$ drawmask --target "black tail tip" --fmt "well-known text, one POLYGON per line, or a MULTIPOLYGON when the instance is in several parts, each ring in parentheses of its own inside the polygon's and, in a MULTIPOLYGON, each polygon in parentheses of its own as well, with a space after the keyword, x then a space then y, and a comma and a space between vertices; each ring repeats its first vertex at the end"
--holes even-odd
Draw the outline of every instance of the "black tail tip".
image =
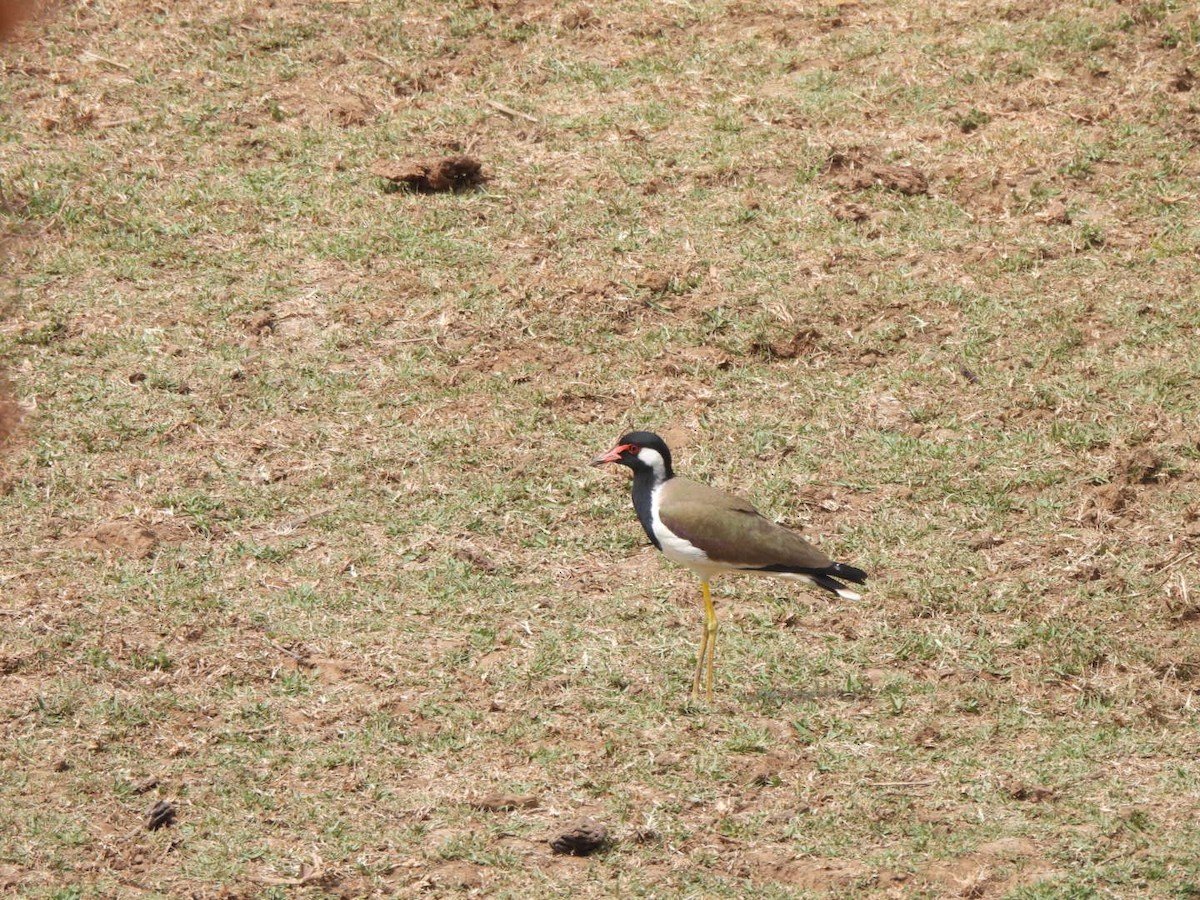
POLYGON ((833 563, 826 572, 829 574, 859 584, 865 584, 868 576, 866 572, 858 568, 841 563, 833 563))

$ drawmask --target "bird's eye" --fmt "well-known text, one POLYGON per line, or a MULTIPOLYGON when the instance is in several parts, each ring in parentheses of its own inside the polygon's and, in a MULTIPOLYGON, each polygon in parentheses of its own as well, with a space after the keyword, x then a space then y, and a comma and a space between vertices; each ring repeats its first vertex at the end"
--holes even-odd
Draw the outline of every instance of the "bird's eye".
POLYGON ((626 448, 627 452, 631 454, 636 455, 640 452, 640 448, 634 444, 629 444, 626 448))

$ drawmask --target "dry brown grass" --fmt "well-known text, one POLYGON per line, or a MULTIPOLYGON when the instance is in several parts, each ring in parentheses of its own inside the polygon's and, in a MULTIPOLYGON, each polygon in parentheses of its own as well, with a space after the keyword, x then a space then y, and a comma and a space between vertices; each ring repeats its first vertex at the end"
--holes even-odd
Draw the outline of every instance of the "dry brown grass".
POLYGON ((0 889, 30 896, 508 896, 1189 897, 1200 891, 1196 810, 1198 466, 1196 329, 1197 16, 1181 4, 650 3, 171 4, 120 1, 69 7, 2 55, 0 155, 17 303, 0 336, 29 419, 0 479, 0 889), (684 703, 699 626, 695 583, 644 547, 621 481, 584 468, 587 459, 631 425, 662 431, 688 474, 750 493, 761 507, 872 574, 868 601, 853 607, 758 581, 720 583, 720 694, 712 707, 684 703), (453 193, 391 192, 377 162, 479 159, 488 183, 453 193), (607 846, 589 859, 554 854, 550 839, 580 816, 607 826, 607 846), (158 800, 175 805, 175 823, 148 831, 145 817, 158 800))

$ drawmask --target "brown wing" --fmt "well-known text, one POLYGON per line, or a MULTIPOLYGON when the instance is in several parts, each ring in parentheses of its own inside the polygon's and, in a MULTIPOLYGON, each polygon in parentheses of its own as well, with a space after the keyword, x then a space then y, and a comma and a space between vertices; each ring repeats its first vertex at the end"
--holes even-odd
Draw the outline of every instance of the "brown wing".
POLYGON ((704 551, 712 560, 741 568, 778 567, 821 570, 831 565, 831 560, 818 549, 790 530, 766 519, 746 500, 685 479, 673 478, 663 487, 659 515, 664 525, 673 532, 704 551))

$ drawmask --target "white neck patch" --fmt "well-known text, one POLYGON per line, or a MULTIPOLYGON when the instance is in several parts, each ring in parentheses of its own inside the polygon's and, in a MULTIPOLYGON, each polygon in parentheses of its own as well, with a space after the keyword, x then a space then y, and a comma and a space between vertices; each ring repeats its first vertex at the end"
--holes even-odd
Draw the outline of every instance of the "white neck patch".
POLYGON ((642 447, 637 454, 637 458, 654 472, 657 481, 661 482, 666 476, 666 471, 665 462, 661 454, 652 448, 642 447))

